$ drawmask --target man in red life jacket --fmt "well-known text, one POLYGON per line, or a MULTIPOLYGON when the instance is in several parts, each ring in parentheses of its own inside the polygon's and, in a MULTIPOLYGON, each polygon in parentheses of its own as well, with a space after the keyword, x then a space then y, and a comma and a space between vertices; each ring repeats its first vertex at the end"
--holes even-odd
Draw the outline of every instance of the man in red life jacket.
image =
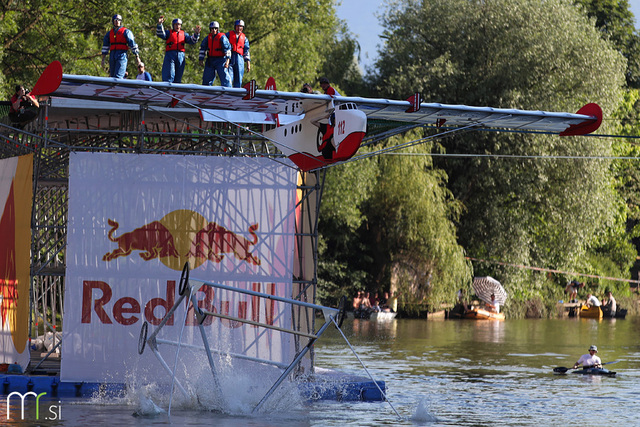
POLYGON ((235 30, 225 33, 231 45, 232 52, 230 64, 233 87, 242 87, 242 83, 246 61, 246 68, 249 73, 251 71, 250 66, 249 41, 248 40, 243 32, 244 28, 244 21, 239 19, 235 21, 235 30))
POLYGON ((166 82, 175 83, 181 83, 182 76, 184 72, 185 62, 185 44, 196 44, 199 38, 201 26, 197 25, 194 29, 194 33, 192 37, 181 29, 182 19, 174 19, 172 22, 172 30, 165 30, 163 27, 164 18, 162 15, 158 20, 156 31, 156 35, 166 41, 166 48, 162 71, 162 80, 166 82))
POLYGON ((326 77, 322 77, 319 81, 320 85, 322 88, 325 94, 331 95, 334 96, 340 96, 340 95, 331 85, 330 87, 329 81, 326 77))
POLYGON ((229 67, 231 55, 231 46, 225 34, 219 32, 219 23, 216 21, 209 23, 210 33, 201 43, 199 58, 200 64, 205 66, 203 74, 203 85, 213 85, 217 72, 222 87, 231 87, 231 82, 229 74, 229 67), (204 62, 206 55, 206 63, 204 62))
POLYGON ((138 46, 135 42, 132 32, 128 29, 122 26, 122 16, 116 13, 112 18, 113 29, 108 32, 103 38, 102 55, 102 66, 104 69, 106 56, 109 55, 109 77, 124 78, 128 63, 127 52, 130 48, 132 52, 136 57, 137 64, 140 64, 139 51, 138 46))

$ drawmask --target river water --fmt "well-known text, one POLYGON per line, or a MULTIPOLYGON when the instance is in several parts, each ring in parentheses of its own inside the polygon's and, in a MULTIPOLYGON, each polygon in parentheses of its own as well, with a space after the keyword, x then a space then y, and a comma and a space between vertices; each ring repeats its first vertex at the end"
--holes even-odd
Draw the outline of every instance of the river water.
POLYGON ((338 331, 331 327, 316 345, 316 365, 366 376, 368 371, 374 378, 386 381, 389 402, 368 403, 327 401, 307 403, 292 395, 259 416, 253 416, 239 404, 224 414, 201 409, 198 405, 172 406, 171 415, 167 416, 161 397, 148 394, 150 400, 129 397, 122 399, 97 398, 90 401, 64 400, 52 403, 59 408, 61 420, 39 423, 45 425, 199 426, 204 425, 229 426, 373 426, 382 425, 477 426, 495 423, 513 426, 554 425, 598 426, 603 424, 640 425, 640 317, 600 320, 572 318, 564 319, 532 319, 497 321, 400 319, 391 321, 346 320, 342 330, 367 370, 361 364, 338 331), (597 345, 603 362, 619 361, 606 367, 619 373, 615 378, 553 373, 552 368, 558 366, 570 367, 593 344, 597 345))

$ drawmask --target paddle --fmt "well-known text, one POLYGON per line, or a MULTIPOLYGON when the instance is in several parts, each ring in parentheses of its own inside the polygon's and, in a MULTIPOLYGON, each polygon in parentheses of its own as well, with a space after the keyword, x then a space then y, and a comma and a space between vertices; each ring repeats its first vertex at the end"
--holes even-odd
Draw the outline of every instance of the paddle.
MULTIPOLYGON (((569 370, 574 369, 572 368, 561 367, 557 367, 552 369, 554 370, 552 371, 559 373, 565 373, 569 370)), ((605 365, 617 363, 619 362, 617 359, 616 361, 606 362, 607 363, 602 363, 603 367, 605 365)))

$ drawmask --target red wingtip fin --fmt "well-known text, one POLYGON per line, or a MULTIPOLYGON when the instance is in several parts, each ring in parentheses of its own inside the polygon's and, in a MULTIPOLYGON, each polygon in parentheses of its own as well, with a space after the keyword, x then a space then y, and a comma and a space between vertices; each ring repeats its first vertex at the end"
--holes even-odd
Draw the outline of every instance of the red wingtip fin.
POLYGON ((40 77, 32 90, 32 95, 38 96, 47 95, 56 91, 61 84, 63 71, 61 63, 58 61, 54 61, 49 64, 40 77))
MULTIPOLYGON (((274 77, 269 77, 265 85, 265 90, 273 90, 273 91, 277 90, 276 87, 276 82, 274 77)), ((276 123, 276 127, 280 127, 279 119, 279 115, 278 114, 274 114, 274 119, 276 123)))
POLYGON ((601 107, 595 103, 589 103, 582 107, 577 113, 578 114, 593 116, 595 118, 576 125, 572 125, 558 135, 562 136, 585 135, 593 132, 599 128, 602 122, 603 116, 601 107))
POLYGON ((245 100, 249 100, 254 98, 255 97, 256 87, 256 82, 255 80, 251 80, 251 81, 244 85, 243 84, 243 88, 247 90, 247 94, 242 98, 245 100))
POLYGON ((267 80, 265 87, 265 90, 276 90, 276 82, 274 78, 275 77, 269 77, 267 80))
POLYGON ((421 107, 421 94, 417 92, 416 93, 407 99, 407 100, 410 104, 410 108, 406 110, 407 113, 411 113, 419 111, 421 107))

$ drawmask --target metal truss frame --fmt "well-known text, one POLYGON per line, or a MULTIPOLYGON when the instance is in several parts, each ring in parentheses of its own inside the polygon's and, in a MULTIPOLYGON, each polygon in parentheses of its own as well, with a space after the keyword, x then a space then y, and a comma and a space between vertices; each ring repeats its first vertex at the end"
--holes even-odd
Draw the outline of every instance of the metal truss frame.
MULTIPOLYGON (((70 152, 83 151, 152 154, 172 154, 202 156, 267 157, 282 163, 284 156, 272 143, 257 134, 265 129, 261 125, 240 126, 222 122, 203 122, 195 109, 163 109, 141 106, 137 109, 125 109, 103 108, 104 103, 94 101, 90 107, 57 106, 50 100, 40 111, 38 118, 20 129, 0 121, 0 159, 34 153, 34 171, 31 227, 32 231, 31 254, 31 297, 30 336, 36 337, 50 331, 60 331, 64 306, 64 288, 68 203, 68 178, 69 158, 70 152)), ((300 221, 296 226, 296 243, 298 258, 295 269, 293 300, 315 303, 317 282, 317 245, 318 237, 317 220, 322 190, 321 171, 299 174, 297 210, 300 221)), ((294 306, 294 329, 313 335, 315 324, 313 311, 302 306, 294 306)), ((308 345, 303 335, 296 338, 296 352, 308 345)), ((313 355, 306 366, 313 365, 313 355)))

